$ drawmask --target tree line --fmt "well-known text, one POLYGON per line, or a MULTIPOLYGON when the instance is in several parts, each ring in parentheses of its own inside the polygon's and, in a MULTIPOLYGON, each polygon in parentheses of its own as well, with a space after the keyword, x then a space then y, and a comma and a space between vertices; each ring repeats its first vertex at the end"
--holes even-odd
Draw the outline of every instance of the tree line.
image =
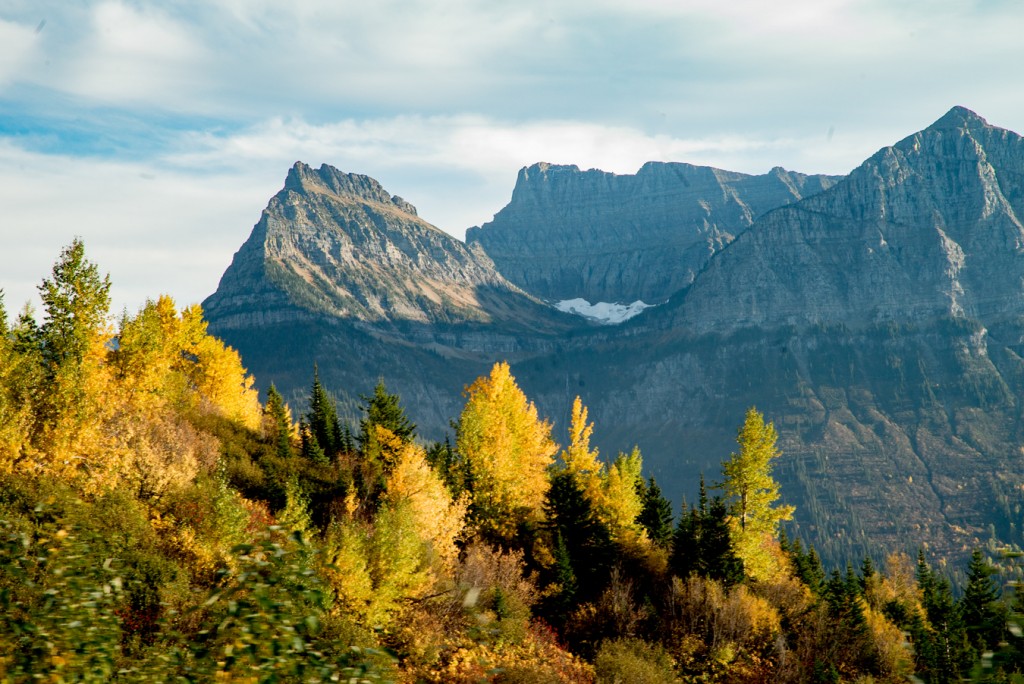
POLYGON ((27 307, 11 322, 0 299, 0 680, 159 681, 164 680, 494 682, 764 682, 904 681, 911 673, 928 682, 1009 681, 1024 669, 1019 632, 1011 629, 1020 606, 1004 598, 983 553, 974 551, 960 599, 923 552, 826 572, 814 549, 786 537, 782 524, 792 515, 771 472, 779 454, 775 426, 753 407, 741 418, 736 447, 709 488, 701 477, 698 500, 674 512, 654 478, 645 477, 639 449, 603 459, 589 442, 596 427, 577 396, 563 447, 503 362, 466 388, 466 404, 453 424, 453 439, 427 444, 383 379, 362 401, 359 425, 345 424, 314 367, 306 409, 297 417, 273 385, 262 404, 236 353, 208 334, 198 306, 179 309, 165 296, 114 322, 109 312, 109 284, 77 240, 64 250, 40 289, 43 307, 40 323, 27 307))

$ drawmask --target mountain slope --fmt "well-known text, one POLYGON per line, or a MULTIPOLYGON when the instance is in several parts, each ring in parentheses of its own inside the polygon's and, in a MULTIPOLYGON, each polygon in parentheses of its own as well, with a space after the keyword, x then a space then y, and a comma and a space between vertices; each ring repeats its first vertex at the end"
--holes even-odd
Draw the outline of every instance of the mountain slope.
POLYGON ((836 179, 828 176, 808 176, 776 168, 764 175, 754 176, 687 164, 649 162, 634 175, 619 175, 596 170, 581 171, 578 167, 539 163, 521 170, 510 202, 488 224, 467 230, 467 242, 481 245, 505 276, 529 292, 552 301, 583 298, 589 301, 660 303, 689 283, 709 259, 765 212, 816 193, 832 185, 836 179))
POLYGON ((769 213, 711 263, 686 294, 681 313, 683 324, 698 331, 721 331, 750 326, 766 327, 831 323, 860 326, 891 321, 926 321, 938 316, 969 317, 990 323, 1024 314, 1021 286, 1024 281, 1024 192, 1024 140, 1018 135, 990 126, 973 112, 956 107, 930 127, 876 153, 836 186, 814 197, 769 213))
POLYGON ((289 172, 283 189, 271 199, 263 215, 225 273, 216 293, 203 303, 209 317, 222 328, 288 320, 307 320, 326 317, 383 325, 404 322, 427 324, 489 323, 500 319, 527 326, 533 318, 551 319, 555 314, 503 278, 486 255, 471 248, 419 218, 413 205, 387 193, 377 181, 362 175, 346 174, 324 164, 317 170, 297 162, 289 172))

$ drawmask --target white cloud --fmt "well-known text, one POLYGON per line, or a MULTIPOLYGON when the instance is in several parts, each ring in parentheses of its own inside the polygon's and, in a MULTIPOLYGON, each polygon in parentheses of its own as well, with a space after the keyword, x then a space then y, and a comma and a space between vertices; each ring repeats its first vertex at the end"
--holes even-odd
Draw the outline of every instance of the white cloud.
POLYGON ((0 142, 0 283, 9 312, 18 309, 28 300, 38 307, 35 287, 48 273, 61 248, 78 235, 84 239, 90 258, 111 274, 115 309, 135 309, 147 298, 168 292, 182 303, 198 302, 215 289, 219 276, 256 221, 263 205, 254 198, 263 195, 263 202, 275 192, 278 181, 261 186, 258 179, 239 173, 199 177, 162 170, 158 164, 136 164, 28 153, 7 142, 0 142))
POLYGON ((67 91, 106 103, 160 105, 171 110, 178 109, 177 98, 193 97, 202 92, 207 77, 200 67, 207 56, 203 47, 190 33, 189 27, 153 7, 138 8, 121 2, 107 1, 92 8, 89 34, 81 43, 73 58, 64 64, 63 86, 67 91))
POLYGON ((0 16, 0 87, 1 87, 18 78, 33 55, 37 34, 37 28, 3 20, 0 16))

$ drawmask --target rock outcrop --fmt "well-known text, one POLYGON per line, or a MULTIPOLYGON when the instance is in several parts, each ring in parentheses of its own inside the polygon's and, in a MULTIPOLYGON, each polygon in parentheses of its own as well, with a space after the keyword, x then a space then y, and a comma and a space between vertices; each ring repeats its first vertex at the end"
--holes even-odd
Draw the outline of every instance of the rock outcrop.
POLYGON ((717 251, 749 227, 757 217, 774 208, 797 201, 831 186, 837 178, 826 176, 809 176, 776 168, 764 175, 754 176, 687 164, 650 162, 633 175, 618 175, 597 170, 580 171, 579 167, 536 164, 520 171, 510 203, 495 215, 493 221, 467 231, 467 242, 481 245, 505 277, 532 294, 553 301, 581 298, 591 301, 660 303, 689 283, 717 251))

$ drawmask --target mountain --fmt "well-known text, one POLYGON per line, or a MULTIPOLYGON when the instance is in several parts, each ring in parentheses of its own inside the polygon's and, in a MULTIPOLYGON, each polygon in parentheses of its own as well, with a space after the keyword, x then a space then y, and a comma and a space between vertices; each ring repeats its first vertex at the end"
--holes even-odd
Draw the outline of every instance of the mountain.
POLYGON ((928 321, 940 316, 975 319, 989 324, 1015 318, 1024 312, 1021 284, 1024 280, 1024 144, 1019 136, 993 127, 971 111, 958 107, 924 130, 876 153, 833 188, 796 204, 772 211, 720 255, 686 294, 680 318, 699 331, 719 331, 751 326, 765 327, 830 323, 856 327, 885 322, 928 321))
POLYGON ((469 233, 470 247, 445 237, 385 193, 332 189, 344 176, 361 188, 379 185, 329 169, 292 171, 310 177, 298 190, 292 180, 272 202, 207 306, 211 329, 238 348, 263 387, 273 380, 294 402, 305 396, 314 361, 350 416, 380 376, 400 395, 425 438, 440 439, 462 406, 461 389, 496 360, 508 359, 522 387, 554 424, 563 443, 572 398, 580 394, 595 423, 594 441, 606 458, 639 444, 646 468, 673 497, 692 496, 700 472, 713 482, 748 406, 755 405, 777 424, 784 454, 777 471, 785 501, 798 507, 792 530, 835 564, 891 549, 915 550, 923 542, 936 554, 953 557, 992 537, 1024 545, 1024 514, 1018 504, 1024 473, 1022 415, 1024 367, 1024 143, 1018 134, 992 126, 967 109, 954 108, 934 124, 878 152, 841 180, 776 171, 754 177, 674 164, 649 164, 633 177, 538 164, 522 171, 512 202, 490 224, 469 233), (596 326, 541 302, 580 296, 600 301, 669 300, 617 326, 596 326), (436 291, 466 293, 437 302, 417 295, 421 276, 436 291), (345 241, 373 245, 348 262, 334 255, 345 241), (652 263, 659 239, 675 257, 652 263), (699 243, 703 261, 685 261, 699 243))
POLYGON ((415 207, 399 197, 390 195, 377 181, 366 176, 343 173, 325 164, 317 170, 298 162, 289 171, 283 189, 271 199, 262 216, 224 274, 216 293, 203 303, 209 317, 223 327, 247 327, 254 324, 325 317, 379 324, 416 323, 491 323, 502 319, 514 326, 528 324, 534 317, 549 318, 549 309, 504 279, 484 252, 473 249, 419 218, 415 207))
POLYGON ((582 324, 580 319, 553 309, 509 282, 479 248, 469 247, 420 218, 411 204, 387 192, 375 179, 322 165, 318 170, 297 162, 289 171, 282 190, 270 200, 261 217, 221 278, 217 291, 202 303, 211 329, 238 349, 264 389, 273 381, 294 404, 303 399, 316 363, 327 387, 352 388, 340 394, 342 412, 355 417, 362 394, 370 392, 377 377, 386 377, 417 410, 416 420, 440 433, 458 409, 463 387, 487 369, 490 356, 509 357, 553 349, 559 336, 582 324))
POLYGON ((468 244, 481 246, 508 279, 537 296, 553 301, 582 298, 592 302, 633 302, 660 303, 692 281, 712 256, 746 229, 763 213, 829 188, 837 179, 829 176, 809 176, 774 167, 768 174, 754 176, 688 164, 649 162, 634 175, 619 175, 593 169, 583 172, 577 167, 540 163, 520 170, 510 203, 495 215, 493 221, 467 231, 468 244))

